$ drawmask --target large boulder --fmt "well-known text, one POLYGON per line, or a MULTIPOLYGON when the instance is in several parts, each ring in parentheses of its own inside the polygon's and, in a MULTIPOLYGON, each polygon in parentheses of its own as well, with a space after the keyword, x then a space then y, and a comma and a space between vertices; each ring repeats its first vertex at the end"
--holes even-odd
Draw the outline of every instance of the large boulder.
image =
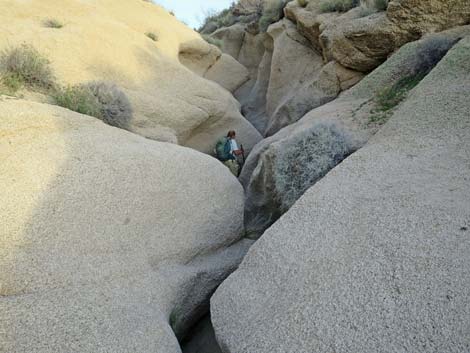
POLYGON ((0 351, 10 353, 95 352, 141 352, 180 353, 175 334, 180 338, 208 309, 208 299, 216 287, 237 265, 245 253, 248 243, 239 241, 243 234, 243 189, 225 167, 213 158, 190 149, 149 140, 123 130, 105 125, 101 121, 54 106, 0 97, 0 185, 1 189, 0 216, 0 351))
POLYGON ((33 1, 20 1, 9 0, 0 2, 0 50, 26 43, 32 45, 49 59, 59 84, 72 85, 96 81, 112 82, 121 88, 130 100, 133 116, 128 125, 129 130, 152 139, 169 141, 192 147, 204 152, 211 152, 216 140, 230 129, 237 130, 247 151, 262 138, 254 127, 240 114, 240 105, 227 90, 221 89, 220 85, 202 77, 212 67, 208 77, 233 91, 247 79, 246 67, 223 56, 219 49, 205 42, 199 34, 190 29, 161 7, 146 1, 124 1, 100 0, 91 2, 72 0, 65 0, 59 3, 55 0, 33 1), (47 19, 55 19, 63 24, 63 28, 51 28, 44 24, 47 19), (229 69, 227 76, 219 74, 224 69, 229 69))
POLYGON ((252 248, 238 270, 223 283, 211 300, 212 318, 218 340, 226 353, 321 352, 467 352, 470 347, 470 256, 470 200, 468 196, 470 192, 470 121, 468 113, 470 109, 470 39, 463 39, 447 55, 419 85, 378 134, 362 149, 350 157, 307 192, 252 248))
POLYGON ((333 101, 311 111, 296 123, 288 126, 258 144, 247 159, 240 177, 246 193, 245 220, 248 233, 252 236, 257 237, 278 218, 306 189, 317 181, 330 169, 340 162, 342 158, 363 145, 381 126, 375 122, 376 99, 383 92, 409 78, 414 78, 427 73, 460 38, 470 34, 470 27, 468 26, 432 35, 404 46, 384 64, 370 74, 358 84, 333 101), (332 141, 323 144, 323 138, 316 138, 325 132, 325 122, 328 128, 325 133, 337 142, 331 145, 332 141), (298 151, 284 159, 284 153, 289 150, 298 151), (286 190, 286 181, 292 182, 286 190), (290 195, 296 195, 293 199, 290 195))

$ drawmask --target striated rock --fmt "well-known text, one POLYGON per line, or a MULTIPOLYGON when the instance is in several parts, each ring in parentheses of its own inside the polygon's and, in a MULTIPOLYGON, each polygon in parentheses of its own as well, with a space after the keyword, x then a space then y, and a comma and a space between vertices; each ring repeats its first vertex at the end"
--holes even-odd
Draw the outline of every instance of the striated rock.
MULTIPOLYGON (((314 128, 321 122, 327 122, 341 131, 341 135, 349 137, 340 141, 346 141, 350 151, 360 148, 380 127, 372 123, 372 113, 375 107, 374 102, 377 95, 386 89, 392 87, 403 79, 416 76, 430 71, 452 46, 461 38, 466 35, 470 35, 470 26, 460 28, 428 36, 422 40, 414 42, 404 46, 383 65, 378 68, 358 84, 335 100, 311 111, 298 121, 259 143, 248 157, 239 179, 245 187, 246 198, 245 211, 245 221, 248 233, 253 237, 257 237, 278 218, 285 211, 286 207, 282 206, 283 190, 278 187, 280 177, 287 179, 275 171, 281 168, 276 164, 279 151, 288 150, 302 143, 304 135, 310 132, 315 133, 314 128)), ((314 153, 321 156, 311 156, 311 161, 301 169, 311 168, 316 171, 315 164, 326 159, 336 160, 330 157, 332 149, 328 148, 322 152, 318 150, 314 153), (321 157, 325 153, 325 158, 321 157)), ((303 159, 309 161, 308 156, 312 154, 306 144, 304 151, 305 156, 301 153, 290 161, 287 166, 282 169, 294 172, 298 161, 303 159)), ((301 184, 293 189, 303 190, 306 186, 301 184)))
MULTIPOLYGON (((467 352, 470 346, 470 278, 469 195, 470 155, 470 122, 468 114, 470 107, 470 38, 459 42, 419 85, 395 112, 392 118, 368 144, 341 164, 307 192, 252 248, 239 269, 221 285, 211 300, 212 319, 218 340, 225 353, 319 352, 467 352)), ((405 48, 405 56, 394 57, 391 69, 396 72, 400 57, 414 60, 409 51, 415 44, 405 48)))
MULTIPOLYGON (((0 50, 25 43, 32 45, 48 58, 60 85, 72 85, 95 81, 115 82, 127 95, 132 105, 133 117, 127 129, 152 139, 161 139, 192 147, 204 152, 211 152, 216 140, 230 128, 238 131, 244 145, 248 150, 262 138, 256 130, 240 113, 240 107, 231 94, 217 84, 202 77, 208 69, 216 64, 221 56, 220 50, 204 41, 198 34, 181 23, 164 9, 149 2, 128 0, 124 1, 100 0, 91 2, 72 0, 49 0, 30 2, 7 0, 0 3, 0 50), (46 19, 56 19, 65 25, 61 28, 49 28, 43 25, 46 19), (152 41, 145 33, 152 33, 158 40, 152 41), (192 143, 197 138, 198 144, 192 143)), ((227 78, 214 75, 210 77, 229 88, 236 87, 244 81, 232 74, 230 83, 227 78)), ((230 70, 240 72, 244 70, 239 63, 230 70)), ((218 66, 228 65, 228 61, 224 59, 218 66)))
POLYGON ((206 313, 209 297, 217 286, 237 266, 250 243, 238 242, 243 233, 243 189, 227 169, 214 159, 187 148, 148 140, 120 129, 110 127, 98 120, 54 106, 0 97, 0 183, 2 190, 0 213, 2 224, 0 231, 0 351, 12 353, 90 352, 144 352, 179 353, 180 348, 172 329, 180 336, 206 313))

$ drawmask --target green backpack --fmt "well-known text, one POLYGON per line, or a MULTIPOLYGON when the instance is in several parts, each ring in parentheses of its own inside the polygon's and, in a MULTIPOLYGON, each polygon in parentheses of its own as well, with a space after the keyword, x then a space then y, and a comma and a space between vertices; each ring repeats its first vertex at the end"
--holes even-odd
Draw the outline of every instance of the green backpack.
POLYGON ((231 146, 230 141, 227 137, 223 137, 217 141, 215 149, 217 158, 221 161, 224 162, 228 160, 233 159, 233 157, 230 152, 231 150, 231 146))

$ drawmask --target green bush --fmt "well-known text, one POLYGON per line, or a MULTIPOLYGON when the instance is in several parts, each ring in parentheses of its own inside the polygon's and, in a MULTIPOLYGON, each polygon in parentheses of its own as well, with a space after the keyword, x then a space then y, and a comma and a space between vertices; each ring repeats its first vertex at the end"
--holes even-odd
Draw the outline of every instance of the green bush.
POLYGON ((104 82, 92 82, 85 85, 93 94, 99 102, 101 109, 101 119, 109 125, 121 128, 127 128, 132 118, 132 107, 130 102, 124 92, 121 91, 116 85, 104 82))
POLYGON ((65 25, 58 20, 56 19, 47 19, 43 21, 43 26, 48 28, 52 28, 59 29, 63 27, 65 25))
POLYGON ((261 32, 266 32, 268 28, 271 24, 276 22, 280 20, 283 16, 283 10, 286 4, 286 0, 277 0, 270 2, 268 2, 263 11, 263 13, 259 21, 259 28, 261 32))
POLYGON ((146 35, 149 38, 153 41, 156 41, 154 42, 158 41, 158 37, 155 33, 151 32, 147 32, 146 35))
POLYGON ((428 73, 427 69, 426 71, 418 73, 414 75, 405 77, 389 88, 383 90, 377 94, 374 101, 375 107, 371 110, 371 114, 369 118, 370 123, 382 124, 386 122, 390 116, 392 109, 399 105, 407 96, 410 90, 416 87, 428 73))
POLYGON ((300 5, 298 6, 305 7, 308 5, 308 0, 297 0, 297 3, 300 5))
POLYGON ((101 107, 97 99, 91 91, 86 86, 80 85, 75 86, 71 86, 63 88, 59 88, 53 95, 56 104, 63 107, 76 112, 87 115, 102 119, 101 107))
POLYGON ((112 84, 101 82, 91 82, 91 83, 61 88, 57 89, 53 96, 56 103, 58 105, 79 113, 95 117, 101 120, 109 125, 121 128, 127 128, 132 117, 132 110, 131 105, 125 94, 116 86, 112 84))
POLYGON ((388 6, 388 0, 374 0, 374 4, 375 8, 379 11, 386 11, 388 6))
POLYGON ((29 88, 47 90, 53 87, 55 79, 49 64, 49 60, 41 55, 35 48, 29 45, 24 44, 18 47, 6 49, 0 53, 0 77, 3 84, 14 93, 25 85, 29 88))
POLYGON ((326 12, 346 12, 353 8, 358 7, 360 4, 360 0, 323 0, 320 4, 320 11, 325 13, 326 12))
POLYGON ((223 41, 222 40, 211 37, 210 35, 203 34, 201 35, 204 40, 210 44, 214 45, 222 49, 223 45, 223 41))

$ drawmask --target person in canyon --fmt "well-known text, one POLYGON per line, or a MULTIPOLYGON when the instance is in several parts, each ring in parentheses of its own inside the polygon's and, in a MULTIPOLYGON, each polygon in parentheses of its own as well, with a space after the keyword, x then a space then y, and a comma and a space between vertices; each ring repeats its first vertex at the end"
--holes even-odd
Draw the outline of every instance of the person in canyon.
POLYGON ((234 130, 230 130, 227 135, 221 138, 217 141, 215 150, 218 159, 224 163, 230 170, 234 175, 238 177, 244 157, 243 147, 238 145, 236 138, 236 133, 234 130))

